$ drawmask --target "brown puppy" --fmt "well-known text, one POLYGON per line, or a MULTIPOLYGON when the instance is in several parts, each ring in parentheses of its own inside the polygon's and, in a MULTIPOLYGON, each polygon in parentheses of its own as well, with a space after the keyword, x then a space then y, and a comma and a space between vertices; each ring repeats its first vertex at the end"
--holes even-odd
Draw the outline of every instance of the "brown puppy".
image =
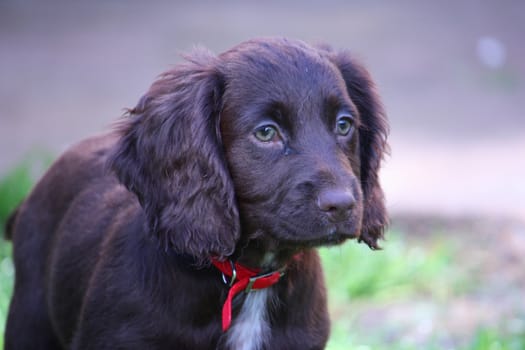
POLYGON ((13 238, 16 279, 6 332, 6 349, 323 349, 330 333, 323 276, 315 247, 340 243, 349 238, 357 238, 375 249, 387 222, 378 172, 386 146, 387 122, 368 72, 347 53, 309 46, 301 42, 276 38, 247 41, 218 56, 200 49, 187 58, 188 62, 162 75, 113 133, 87 139, 65 153, 49 170, 10 220, 8 235, 13 238), (232 282, 232 265, 238 274, 232 282), (250 293, 239 291, 251 287, 256 290, 250 293), (250 282, 249 276, 264 274, 250 282))

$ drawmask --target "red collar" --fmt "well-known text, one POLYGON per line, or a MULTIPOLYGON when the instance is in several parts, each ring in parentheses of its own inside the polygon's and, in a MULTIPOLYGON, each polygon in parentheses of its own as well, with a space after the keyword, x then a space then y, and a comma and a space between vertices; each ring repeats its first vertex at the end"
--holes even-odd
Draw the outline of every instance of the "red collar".
POLYGON ((215 267, 222 272, 224 283, 230 287, 226 300, 224 303, 222 311, 222 328, 225 333, 228 330, 231 324, 232 316, 232 301, 235 296, 242 291, 248 292, 252 290, 264 289, 273 285, 278 282, 280 278, 284 275, 285 268, 268 273, 260 274, 260 269, 251 269, 230 260, 220 261, 212 258, 212 262, 215 267), (227 281, 226 276, 231 279, 227 281))

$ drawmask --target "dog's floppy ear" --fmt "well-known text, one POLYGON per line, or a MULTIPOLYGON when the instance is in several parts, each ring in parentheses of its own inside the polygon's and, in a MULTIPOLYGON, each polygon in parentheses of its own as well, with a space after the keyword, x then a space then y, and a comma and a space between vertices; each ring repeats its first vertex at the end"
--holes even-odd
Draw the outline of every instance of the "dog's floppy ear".
POLYGON ((109 166, 115 171, 118 178, 130 191, 136 194, 147 218, 150 232, 157 236, 162 243, 180 253, 191 255, 202 260, 210 256, 225 257, 232 253, 240 234, 239 217, 231 178, 228 171, 223 152, 219 126, 219 119, 224 82, 215 68, 215 58, 211 53, 200 50, 187 57, 188 62, 165 73, 155 82, 118 128, 120 139, 109 159, 109 166))
POLYGON ((353 59, 349 53, 344 51, 334 52, 327 49, 330 59, 339 69, 346 84, 348 93, 358 110, 361 118, 359 130, 360 176, 364 199, 362 230, 360 240, 366 243, 373 249, 379 249, 377 240, 383 237, 384 230, 388 224, 388 217, 385 207, 383 191, 380 186, 378 174, 384 154, 388 152, 387 137, 389 130, 387 119, 374 84, 367 70, 353 59))

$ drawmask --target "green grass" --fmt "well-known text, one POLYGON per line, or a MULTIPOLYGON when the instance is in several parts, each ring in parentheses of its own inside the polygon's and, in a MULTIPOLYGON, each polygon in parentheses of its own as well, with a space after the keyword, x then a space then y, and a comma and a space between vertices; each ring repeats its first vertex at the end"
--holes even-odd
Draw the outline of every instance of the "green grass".
MULTIPOLYGON (((383 250, 371 251, 365 245, 349 242, 339 247, 323 248, 320 252, 328 286, 330 307, 334 325, 328 348, 332 350, 347 349, 412 349, 409 345, 396 344, 389 340, 387 348, 381 335, 382 329, 374 330, 375 334, 359 331, 356 327, 356 319, 364 305, 365 310, 370 306, 381 305, 421 297, 430 297, 435 300, 445 300, 468 289, 473 283, 466 274, 459 272, 452 262, 457 248, 450 242, 444 241, 430 242, 424 245, 416 244, 399 231, 393 230, 387 234, 388 240, 383 243, 383 250)), ((430 349, 431 344, 427 344, 425 348, 430 349)))
POLYGON ((5 321, 7 316, 7 312, 11 294, 13 286, 13 281, 14 275, 12 263, 10 258, 11 254, 11 245, 7 243, 7 242, 0 238, 0 333, 0 349, 4 348, 3 347, 3 331, 5 328, 5 321))
POLYGON ((332 332, 332 336, 326 350, 422 350, 441 350, 445 349, 466 350, 521 350, 525 349, 525 333, 520 333, 512 334, 500 332, 494 329, 484 328, 478 330, 474 335, 467 345, 456 347, 449 347, 431 342, 423 346, 406 345, 401 342, 383 342, 376 340, 370 338, 364 341, 357 336, 352 337, 345 334, 338 327, 332 332))
MULTIPOLYGON (((370 329, 360 329, 358 320, 361 315, 374 308, 380 308, 391 303, 409 303, 413 300, 424 299, 435 301, 444 306, 454 297, 468 293, 475 289, 478 282, 472 272, 461 268, 455 258, 461 248, 444 234, 434 235, 440 239, 420 240, 394 229, 387 233, 388 240, 383 243, 383 251, 370 251, 365 245, 349 242, 341 246, 328 248, 320 250, 329 292, 329 305, 333 320, 332 333, 327 349, 332 350, 414 350, 418 349, 436 350, 445 348, 438 338, 439 334, 429 337, 424 346, 411 344, 402 339, 389 336, 392 327, 379 321, 370 329)), ((50 156, 29 156, 0 179, 0 222, 3 226, 9 214, 26 195, 42 171, 50 162, 50 156)), ((481 328, 455 350, 512 350, 525 349, 525 333, 522 328, 515 332, 503 329, 481 328)), ((3 348, 3 333, 10 297, 12 291, 14 274, 11 259, 11 244, 0 238, 0 349, 3 348)))
POLYGON ((496 330, 492 329, 480 329, 475 335, 470 345, 465 350, 521 350, 525 349, 525 333, 517 333, 504 336, 501 336, 501 333, 496 330))
POLYGON ((406 297, 416 293, 421 294, 430 294, 435 298, 443 299, 468 288, 471 284, 468 277, 460 272, 452 263, 457 248, 451 242, 445 241, 434 242, 428 246, 417 245, 399 231, 392 231, 387 234, 389 240, 383 243, 384 249, 379 251, 371 251, 363 244, 346 243, 340 247, 320 249, 321 254, 328 284, 336 291, 334 297, 339 301, 352 301, 358 299, 378 300, 391 299, 398 297, 406 297))
MULTIPOLYGON (((410 305, 413 300, 427 299, 446 307, 447 301, 475 290, 478 281, 469 271, 458 267, 454 258, 459 248, 452 241, 443 240, 443 235, 436 235, 439 239, 424 242, 419 240, 414 240, 400 232, 393 230, 386 235, 390 238, 383 245, 384 250, 372 252, 366 246, 349 242, 340 247, 324 248, 320 250, 328 287, 330 308, 332 316, 332 333, 327 349, 332 350, 346 350, 350 349, 363 350, 436 350, 446 348, 439 334, 429 336, 425 344, 414 344, 406 340, 389 335, 397 326, 379 319, 372 330, 360 329, 357 319, 369 309, 385 307, 397 303, 410 305)), ((471 340, 452 348, 460 350, 512 350, 525 349, 525 334, 523 328, 515 333, 500 330, 483 328, 473 335, 471 340)))
POLYGON ((34 153, 29 155, 0 179, 0 223, 2 230, 8 217, 13 210, 29 192, 36 180, 50 164, 52 159, 47 153, 34 153))

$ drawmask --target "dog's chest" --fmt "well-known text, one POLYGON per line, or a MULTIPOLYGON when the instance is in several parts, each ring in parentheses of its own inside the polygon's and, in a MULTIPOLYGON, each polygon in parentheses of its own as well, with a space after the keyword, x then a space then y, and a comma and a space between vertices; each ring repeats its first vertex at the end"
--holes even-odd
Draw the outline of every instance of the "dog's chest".
POLYGON ((248 293, 241 310, 237 316, 233 321, 231 328, 227 334, 227 343, 230 349, 247 350, 255 350, 262 349, 264 345, 267 341, 270 335, 270 327, 268 321, 268 299, 272 296, 269 288, 248 293))

